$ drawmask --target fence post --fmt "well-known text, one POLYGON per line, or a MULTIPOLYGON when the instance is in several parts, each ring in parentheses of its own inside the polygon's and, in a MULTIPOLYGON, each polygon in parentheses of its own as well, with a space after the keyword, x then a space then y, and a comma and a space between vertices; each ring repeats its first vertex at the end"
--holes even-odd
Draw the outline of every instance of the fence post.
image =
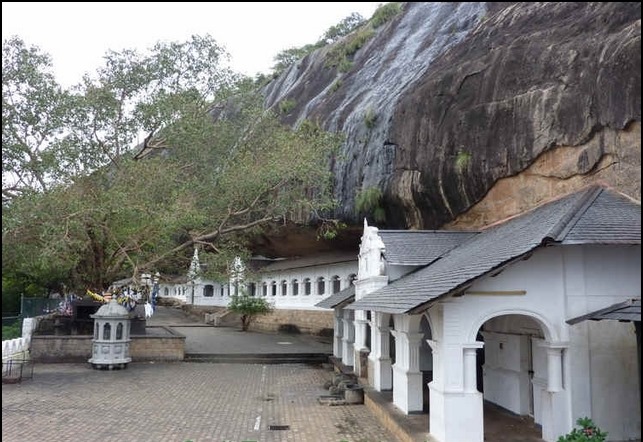
POLYGON ((21 293, 20 308, 20 316, 23 317, 24 315, 24 293, 21 293))

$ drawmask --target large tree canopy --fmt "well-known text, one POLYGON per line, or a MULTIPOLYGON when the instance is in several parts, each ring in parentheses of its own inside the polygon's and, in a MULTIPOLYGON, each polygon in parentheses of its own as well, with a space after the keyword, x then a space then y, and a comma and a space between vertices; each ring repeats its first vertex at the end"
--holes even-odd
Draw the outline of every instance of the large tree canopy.
POLYGON ((236 76, 223 65, 227 54, 209 37, 195 37, 184 43, 157 44, 146 55, 130 50, 106 53, 104 66, 70 90, 63 90, 50 74, 50 58, 16 38, 3 42, 3 274, 46 285, 63 284, 74 290, 101 290, 120 277, 135 275, 142 270, 174 272, 186 269, 194 244, 212 253, 202 255, 210 270, 219 269, 235 255, 243 253, 247 238, 263 226, 276 222, 307 221, 331 206, 329 161, 339 143, 338 137, 324 132, 308 121, 294 130, 282 125, 274 115, 263 109, 261 97, 252 92, 251 81, 236 76))

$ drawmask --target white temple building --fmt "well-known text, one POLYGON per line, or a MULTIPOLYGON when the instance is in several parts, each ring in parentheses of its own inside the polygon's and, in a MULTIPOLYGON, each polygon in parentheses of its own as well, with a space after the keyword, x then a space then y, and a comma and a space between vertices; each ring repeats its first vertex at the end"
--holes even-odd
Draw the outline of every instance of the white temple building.
POLYGON ((365 376, 376 391, 392 390, 393 404, 405 414, 429 412, 430 435, 439 442, 482 442, 484 438, 484 402, 495 404, 516 414, 533 417, 545 441, 554 441, 571 430, 578 418, 588 416, 615 441, 641 439, 639 370, 640 345, 631 322, 607 321, 576 321, 572 319, 623 301, 639 312, 631 316, 640 335, 641 258, 641 203, 602 187, 593 186, 478 232, 420 231, 381 231, 365 224, 359 255, 358 276, 355 285, 320 302, 317 306, 335 309, 334 357, 361 377, 365 376))

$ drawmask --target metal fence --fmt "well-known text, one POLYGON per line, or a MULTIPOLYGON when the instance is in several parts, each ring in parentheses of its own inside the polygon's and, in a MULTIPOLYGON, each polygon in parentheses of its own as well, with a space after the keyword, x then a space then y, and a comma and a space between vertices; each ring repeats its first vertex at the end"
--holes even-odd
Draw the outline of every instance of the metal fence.
POLYGON ((28 359, 9 359, 2 362, 2 383, 18 383, 25 379, 33 379, 33 362, 28 359))
POLYGON ((21 316, 24 318, 29 318, 47 314, 57 311, 60 305, 63 301, 63 299, 53 299, 37 297, 35 298, 29 298, 23 297, 21 300, 21 316))
POLYGON ((17 321, 19 324, 18 328, 21 330, 22 326, 22 320, 23 318, 18 314, 13 314, 16 316, 2 316, 2 327, 9 327, 13 326, 17 321))

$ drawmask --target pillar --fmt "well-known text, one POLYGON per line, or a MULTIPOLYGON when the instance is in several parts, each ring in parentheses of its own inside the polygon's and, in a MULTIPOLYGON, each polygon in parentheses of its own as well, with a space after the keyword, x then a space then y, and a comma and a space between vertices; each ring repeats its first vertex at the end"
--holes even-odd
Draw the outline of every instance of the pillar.
POLYGON ((365 310, 356 310, 354 313, 355 317, 354 324, 355 329, 354 356, 354 373, 360 377, 365 377, 367 374, 367 367, 363 365, 363 356, 369 352, 369 350, 366 346, 366 335, 367 315, 365 310))
POLYGON ((344 309, 342 323, 343 321, 342 348, 342 363, 347 366, 354 366, 354 335, 353 314, 353 310, 344 309))
POLYGON ((419 358, 420 344, 423 334, 399 330, 393 330, 392 333, 395 338, 396 354, 396 362, 393 366, 393 403, 405 413, 408 414, 412 412, 421 412, 423 407, 423 402, 422 375, 419 369, 419 358))
POLYGON ((378 391, 389 390, 392 388, 392 371, 390 355, 389 334, 389 315, 377 312, 372 312, 371 325, 371 344, 372 350, 368 357, 369 363, 369 380, 374 389, 378 391))
POLYGON ((544 342, 540 345, 545 348, 547 360, 547 388, 541 392, 542 432, 542 438, 546 441, 556 441, 558 437, 567 433, 573 428, 574 423, 571 414, 571 406, 569 398, 569 392, 565 385, 563 377, 563 366, 565 363, 565 354, 564 350, 569 347, 567 342, 544 342))
POLYGON ((434 379, 429 385, 430 391, 430 423, 431 435, 440 442, 462 441, 473 442, 483 442, 484 438, 483 411, 483 401, 482 394, 477 391, 476 364, 476 350, 483 347, 483 342, 463 343, 449 343, 427 340, 433 351, 434 379))
POLYGON ((333 350, 333 354, 336 358, 341 359, 342 357, 342 350, 343 344, 342 342, 343 332, 342 309, 338 308, 334 308, 334 329, 333 350))

